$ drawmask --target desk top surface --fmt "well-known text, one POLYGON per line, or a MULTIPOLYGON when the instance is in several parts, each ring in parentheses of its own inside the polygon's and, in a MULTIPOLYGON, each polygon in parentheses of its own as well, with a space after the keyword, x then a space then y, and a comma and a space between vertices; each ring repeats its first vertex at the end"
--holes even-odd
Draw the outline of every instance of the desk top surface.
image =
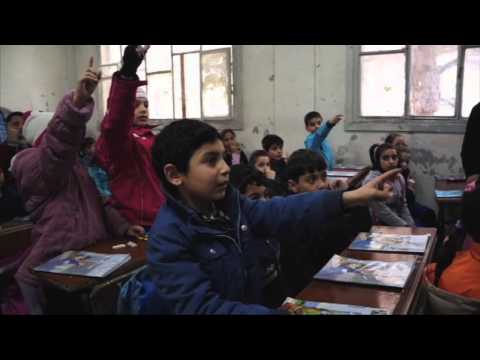
MULTIPOLYGON (((435 190, 442 190, 446 191, 453 190, 464 190, 466 183, 465 181, 457 181, 439 180, 435 180, 435 190)), ((436 196, 436 201, 439 203, 460 203, 463 197, 441 198, 436 196)))
POLYGON ((371 231, 389 234, 412 235, 420 235, 431 234, 426 250, 424 255, 399 253, 346 250, 342 252, 342 256, 350 257, 365 260, 392 261, 414 261, 414 267, 410 276, 404 288, 400 289, 355 284, 341 283, 319 280, 313 280, 301 293, 297 295, 299 299, 322 302, 327 302, 356 305, 382 308, 390 311, 394 314, 407 314, 411 309, 420 286, 424 267, 431 261, 436 242, 436 229, 430 228, 410 228, 374 226, 371 231))
POLYGON ((70 293, 89 290, 98 285, 134 270, 146 264, 146 257, 147 241, 137 241, 136 244, 139 245, 135 248, 128 247, 117 250, 112 249, 112 246, 124 243, 128 240, 122 240, 98 243, 81 250, 105 254, 130 254, 131 258, 129 262, 125 264, 108 276, 104 278, 93 278, 78 276, 65 275, 48 273, 36 272, 36 274, 39 278, 46 286, 50 286, 70 293))

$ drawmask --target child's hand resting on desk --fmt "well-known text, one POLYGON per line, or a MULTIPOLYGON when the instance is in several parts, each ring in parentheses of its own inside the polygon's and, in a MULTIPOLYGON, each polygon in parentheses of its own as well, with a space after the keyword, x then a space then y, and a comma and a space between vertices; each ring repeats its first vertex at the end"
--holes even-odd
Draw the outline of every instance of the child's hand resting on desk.
POLYGON ((356 190, 344 192, 343 197, 344 206, 348 208, 356 206, 368 205, 368 201, 383 201, 387 200, 393 196, 392 185, 388 182, 394 180, 400 173, 402 169, 395 169, 387 172, 378 177, 356 190))
POLYGON ((74 97, 74 105, 78 108, 82 108, 87 102, 97 87, 98 83, 101 78, 101 71, 97 71, 93 66, 94 60, 92 56, 89 61, 89 68, 87 69, 85 74, 80 81, 75 92, 74 97))

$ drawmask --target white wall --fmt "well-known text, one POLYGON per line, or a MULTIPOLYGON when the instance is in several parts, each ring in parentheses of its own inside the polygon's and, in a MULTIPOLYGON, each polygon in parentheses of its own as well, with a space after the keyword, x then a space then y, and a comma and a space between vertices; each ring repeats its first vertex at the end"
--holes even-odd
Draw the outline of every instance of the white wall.
MULTIPOLYGON (((286 150, 290 153, 302 146, 306 135, 302 118, 307 111, 316 110, 327 118, 339 113, 347 114, 351 104, 347 103, 347 88, 350 84, 346 79, 352 75, 347 73, 347 46, 343 45, 242 45, 240 78, 243 90, 242 114, 244 127, 237 135, 249 153, 259 148, 262 137, 267 133, 276 133, 284 138, 286 150)), ((35 107, 47 107, 51 112, 64 93, 74 86, 87 67, 89 58, 92 54, 97 62, 96 45, 0 45, 0 105, 15 110, 26 110, 35 107)), ((407 134, 407 140, 413 150, 412 165, 418 181, 418 199, 435 208, 433 194, 433 175, 456 175, 462 173, 460 157, 459 156, 463 135, 407 134)), ((337 159, 347 164, 369 164, 368 148, 385 137, 386 133, 346 132, 340 123, 331 133, 330 140, 337 153, 337 159)), ((101 117, 97 110, 88 126, 93 130, 97 128, 101 117)))
MULTIPOLYGON (((286 151, 290 152, 302 147, 306 135, 303 123, 304 114, 312 110, 318 110, 326 119, 338 113, 347 114, 351 104, 347 103, 347 86, 351 85, 346 79, 352 75, 347 73, 347 45, 319 45, 257 46, 249 45, 242 48, 242 74, 244 130, 238 132, 239 139, 249 152, 259 148, 262 137, 267 133, 275 133, 284 138, 286 151)), ((412 167, 418 182, 418 200, 432 207, 436 207, 433 195, 434 182, 433 175, 457 175, 462 173, 460 154, 463 135, 454 135, 422 134, 405 134, 412 149, 412 167)), ((371 145, 385 138, 386 133, 345 132, 343 124, 339 124, 332 132, 329 139, 337 153, 337 160, 349 164, 369 164, 368 150, 371 145)))
POLYGON ((74 74, 75 70, 73 49, 72 45, 0 45, 0 104, 14 111, 38 110, 49 111, 54 111, 57 104, 66 91, 75 85, 74 74))

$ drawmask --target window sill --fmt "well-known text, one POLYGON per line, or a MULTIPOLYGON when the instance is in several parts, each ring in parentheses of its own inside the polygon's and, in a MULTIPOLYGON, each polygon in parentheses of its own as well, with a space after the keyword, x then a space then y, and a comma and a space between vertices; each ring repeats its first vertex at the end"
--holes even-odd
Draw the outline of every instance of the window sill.
POLYGON ((465 133, 466 125, 467 121, 463 119, 459 120, 445 119, 396 119, 374 118, 360 118, 356 120, 345 121, 345 131, 350 132, 356 131, 357 132, 408 132, 431 133, 440 133, 463 134, 465 133))

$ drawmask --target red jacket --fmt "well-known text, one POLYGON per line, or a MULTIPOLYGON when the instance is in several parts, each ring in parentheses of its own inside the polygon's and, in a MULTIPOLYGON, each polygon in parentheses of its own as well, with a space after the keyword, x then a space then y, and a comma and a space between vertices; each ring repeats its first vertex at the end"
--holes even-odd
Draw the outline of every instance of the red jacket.
POLYGON ((113 195, 111 199, 112 205, 132 224, 150 227, 154 222, 156 214, 165 202, 165 197, 152 163, 151 152, 154 140, 154 135, 150 128, 142 127, 134 127, 133 122, 137 87, 145 85, 144 81, 120 79, 116 74, 113 78, 108 101, 107 112, 101 127, 101 134, 97 142, 96 151, 99 162, 109 173, 111 190, 113 195))

